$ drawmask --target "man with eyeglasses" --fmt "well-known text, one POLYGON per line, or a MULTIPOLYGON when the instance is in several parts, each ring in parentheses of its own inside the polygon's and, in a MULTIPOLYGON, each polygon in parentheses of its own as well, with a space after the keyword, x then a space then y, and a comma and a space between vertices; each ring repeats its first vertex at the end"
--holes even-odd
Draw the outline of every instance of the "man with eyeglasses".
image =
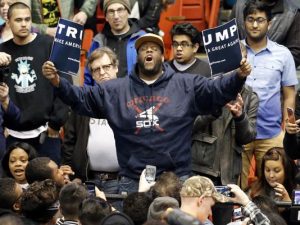
MULTIPOLYGON (((128 75, 134 67, 136 61, 137 55, 134 46, 135 40, 145 33, 143 30, 141 30, 133 20, 128 18, 131 11, 131 8, 129 0, 105 0, 103 4, 103 9, 106 20, 103 30, 94 37, 93 41, 89 50, 89 55, 94 50, 99 47, 106 46, 113 50, 118 57, 119 64, 118 69, 117 77, 123 77, 128 75)), ((90 73, 90 72, 86 66, 84 74, 84 85, 93 85, 95 82, 90 73)))
POLYGON ((211 71, 208 63, 196 57, 196 54, 199 48, 199 45, 201 41, 201 35, 197 29, 193 25, 189 23, 181 23, 179 24, 175 24, 170 32, 171 34, 172 43, 174 59, 169 62, 170 66, 177 72, 182 72, 187 73, 198 74, 200 73, 206 77, 211 77, 211 71))
POLYGON ((248 1, 244 10, 244 19, 246 38, 243 42, 247 50, 247 56, 253 68, 251 74, 247 77, 246 84, 252 87, 254 91, 258 94, 259 102, 256 127, 257 131, 256 138, 254 141, 244 146, 244 150, 242 153, 243 166, 242 171, 241 184, 243 189, 247 188, 248 184, 248 177, 251 160, 254 154, 256 161, 256 172, 258 177, 262 176, 261 165, 262 159, 266 151, 273 147, 283 147, 283 133, 281 125, 283 120, 284 122, 287 117, 286 107, 295 108, 295 86, 298 83, 296 75, 295 64, 291 52, 285 47, 270 40, 267 35, 268 29, 271 25, 271 11, 268 5, 261 2, 248 1), (281 100, 281 90, 282 92, 282 103, 281 100), (282 112, 281 105, 284 107, 282 112))
MULTIPOLYGON (((91 118, 85 116, 81 116, 72 111, 71 115, 65 125, 65 134, 62 149, 62 163, 71 166, 75 173, 75 177, 81 179, 82 182, 89 181, 93 181, 99 189, 108 194, 118 194, 118 178, 119 166, 116 153, 115 139, 113 133, 113 132, 106 119, 91 118)), ((89 57, 87 65, 91 72, 92 76, 96 83, 95 85, 113 79, 117 79, 118 65, 118 61, 117 57, 113 51, 107 47, 102 47, 93 51, 90 57, 89 57)), ((111 202, 115 207, 119 209, 118 205, 111 202)))
MULTIPOLYGON (((294 58, 296 67, 300 66, 300 39, 298 38, 300 35, 300 18, 299 3, 295 3, 299 0, 260 0, 260 2, 266 3, 270 9, 273 16, 271 20, 271 24, 268 31, 268 38, 273 41, 283 45, 287 47, 291 52, 294 58)), ((243 10, 247 1, 250 0, 237 0, 235 5, 233 8, 231 17, 237 19, 238 30, 239 32, 239 38, 244 39, 247 34, 246 34, 243 14, 243 10)))
MULTIPOLYGON (((241 167, 242 161, 240 153, 243 149, 242 145, 249 143, 255 139, 256 129, 256 117, 258 102, 257 96, 249 86, 245 86, 235 101, 227 105, 217 112, 212 115, 200 115, 195 119, 192 135, 192 167, 193 173, 208 177, 213 181, 215 185, 226 185, 229 183, 236 183, 241 172, 241 167)), ((202 60, 198 59, 195 55, 199 46, 199 33, 195 27, 188 23, 174 25, 171 31, 174 59, 170 63, 171 67, 177 72, 182 73, 200 74, 206 77, 211 77, 210 67, 208 63, 202 60)), ((213 220, 215 225, 226 224, 231 221, 233 206, 218 204, 213 209, 213 220)))
POLYGON ((19 124, 9 127, 6 142, 7 146, 15 142, 26 142, 30 144, 37 150, 39 154, 50 157, 59 165, 61 157, 60 153, 61 149, 60 129, 67 120, 69 108, 60 101, 54 94, 54 88, 42 77, 42 65, 45 60, 49 58, 53 41, 51 37, 34 33, 31 32, 32 22, 30 7, 22 2, 18 1, 9 7, 8 14, 8 22, 14 37, 8 41, 1 44, 0 49, 0 64, 3 67, 8 66, 9 70, 8 75, 3 77, 5 82, 9 88, 9 98, 17 105, 21 112, 19 124))
POLYGON ((118 161, 120 166, 119 192, 134 192, 138 190, 138 180, 146 165, 156 165, 157 176, 166 171, 174 171, 182 180, 187 179, 191 172, 191 130, 196 116, 200 114, 210 114, 221 107, 226 103, 234 99, 242 87, 247 76, 251 72, 251 67, 244 57, 238 71, 226 76, 213 80, 198 75, 177 73, 164 63, 164 43, 160 36, 153 34, 146 34, 135 41, 135 47, 138 54, 138 60, 136 67, 129 76, 121 79, 116 79, 102 83, 92 87, 85 86, 82 88, 73 86, 67 81, 59 76, 54 64, 48 60, 43 67, 43 74, 56 88, 58 96, 78 113, 95 118, 103 117, 107 119, 114 133, 116 144, 118 161))

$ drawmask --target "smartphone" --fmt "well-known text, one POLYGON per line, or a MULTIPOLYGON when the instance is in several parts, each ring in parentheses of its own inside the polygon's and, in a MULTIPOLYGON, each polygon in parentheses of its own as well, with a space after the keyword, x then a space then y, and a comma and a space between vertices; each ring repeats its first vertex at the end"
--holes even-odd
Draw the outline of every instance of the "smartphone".
POLYGON ((237 207, 239 208, 234 208, 232 217, 232 221, 241 221, 245 218, 244 217, 242 213, 241 207, 237 207))
POLYGON ((156 177, 156 166, 150 165, 146 165, 145 178, 148 182, 149 183, 154 182, 156 177))
POLYGON ((292 205, 296 206, 300 206, 300 189, 295 189, 294 191, 293 189, 292 198, 292 205))
POLYGON ((223 195, 227 196, 228 197, 233 197, 233 193, 231 192, 231 188, 227 186, 215 186, 215 187, 217 191, 218 192, 223 195))
POLYGON ((288 118, 289 122, 295 124, 296 122, 295 118, 294 111, 292 108, 288 107, 287 106, 287 110, 288 118))
POLYGON ((85 185, 88 191, 89 196, 96 196, 95 187, 95 183, 91 181, 87 181, 86 180, 85 185))

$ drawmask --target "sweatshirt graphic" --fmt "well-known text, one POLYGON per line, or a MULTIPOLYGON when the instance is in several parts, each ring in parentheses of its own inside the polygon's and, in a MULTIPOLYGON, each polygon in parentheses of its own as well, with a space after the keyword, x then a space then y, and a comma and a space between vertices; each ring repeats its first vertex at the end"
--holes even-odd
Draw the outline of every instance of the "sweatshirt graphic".
POLYGON ((148 109, 144 111, 141 111, 135 104, 134 108, 137 112, 138 113, 136 116, 137 120, 136 121, 136 129, 135 134, 138 134, 142 128, 146 128, 154 127, 163 133, 164 129, 160 128, 159 123, 159 119, 157 115, 154 114, 157 112, 161 105, 161 103, 158 103, 157 106, 153 106, 148 109))
POLYGON ((12 73, 11 77, 16 83, 14 86, 16 90, 16 92, 21 93, 27 93, 35 91, 36 84, 35 81, 37 78, 35 70, 31 68, 30 62, 33 60, 33 57, 17 57, 19 58, 14 59, 18 66, 18 74, 13 72, 12 73), (24 60, 21 59, 25 58, 24 59, 24 60))

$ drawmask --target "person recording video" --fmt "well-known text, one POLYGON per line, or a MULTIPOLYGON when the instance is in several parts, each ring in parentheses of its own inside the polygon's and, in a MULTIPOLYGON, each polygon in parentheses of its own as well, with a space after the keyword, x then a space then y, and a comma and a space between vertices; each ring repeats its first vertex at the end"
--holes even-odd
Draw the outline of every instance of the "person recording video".
POLYGON ((296 96, 296 108, 295 112, 292 110, 288 111, 288 119, 286 119, 285 124, 285 128, 286 132, 285 134, 283 143, 286 153, 290 158, 295 159, 300 159, 300 150, 299 152, 300 144, 300 138, 299 134, 300 130, 299 124, 300 126, 300 121, 299 108, 300 104, 299 103, 300 99, 299 95, 300 93, 300 89, 299 89, 296 96))

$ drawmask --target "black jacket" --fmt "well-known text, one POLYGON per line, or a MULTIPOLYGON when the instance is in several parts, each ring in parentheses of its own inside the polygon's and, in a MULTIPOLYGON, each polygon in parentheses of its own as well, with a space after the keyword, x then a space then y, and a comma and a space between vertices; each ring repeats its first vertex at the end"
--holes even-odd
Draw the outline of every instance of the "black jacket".
POLYGON ((243 149, 243 145, 255 140, 256 134, 256 119, 258 104, 258 97, 249 86, 245 86, 241 94, 244 102, 244 113, 238 118, 234 118, 229 110, 224 107, 223 106, 222 115, 216 119, 213 115, 203 116, 198 116, 195 122, 193 130, 192 155, 192 169, 197 172, 215 177, 220 177, 223 186, 229 183, 236 183, 241 172, 242 164, 242 160, 241 156, 243 149))
POLYGON ((75 173, 75 178, 79 178, 83 181, 88 180, 88 162, 87 147, 89 135, 90 134, 89 125, 90 118, 88 117, 78 115, 72 111, 71 114, 64 127, 65 131, 65 134, 62 147, 62 164, 70 165, 75 173))

